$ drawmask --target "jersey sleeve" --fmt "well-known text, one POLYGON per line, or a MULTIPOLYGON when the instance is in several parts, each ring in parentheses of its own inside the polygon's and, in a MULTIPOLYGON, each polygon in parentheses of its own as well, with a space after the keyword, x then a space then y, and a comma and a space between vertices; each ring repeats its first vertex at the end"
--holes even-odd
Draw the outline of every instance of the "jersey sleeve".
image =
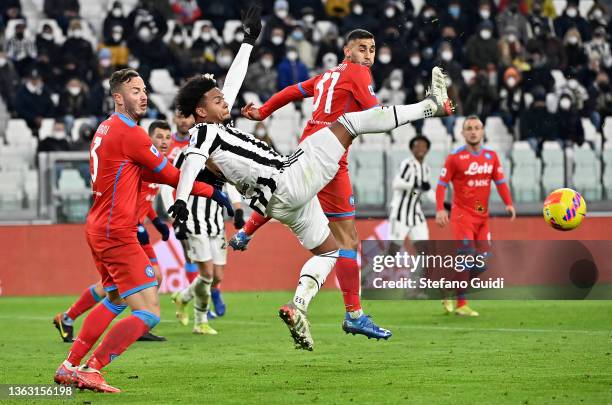
POLYGON ((354 77, 352 78, 353 86, 352 93, 357 104, 364 110, 366 110, 380 105, 372 84, 372 77, 370 71, 367 67, 359 65, 354 72, 354 77))
POLYGON ((195 127, 190 130, 191 136, 189 145, 185 151, 185 156, 192 154, 197 154, 203 156, 206 160, 210 156, 215 138, 217 137, 217 127, 213 125, 204 125, 195 127))
POLYGON ((452 180, 454 173, 454 155, 450 154, 447 158, 444 166, 441 172, 436 189, 435 199, 436 203, 436 210, 440 211, 444 209, 444 203, 446 192, 447 186, 452 180))
POLYGON ((405 159, 400 166, 400 171, 396 175, 392 183, 392 188, 395 190, 405 190, 409 191, 413 188, 414 180, 414 167, 412 164, 410 159, 405 159))
POLYGON ((152 221, 158 216, 157 213, 154 208, 152 202, 151 203, 147 203, 148 205, 147 213, 146 215, 149 220, 152 221))
POLYGON ((145 168, 157 173, 164 169, 167 165, 168 161, 166 157, 157 150, 143 129, 139 127, 135 127, 135 130, 124 137, 123 147, 125 155, 133 161, 139 164, 145 168))
POLYGON ((259 108, 260 115, 262 120, 266 118, 274 112, 290 102, 301 100, 305 98, 312 97, 314 93, 314 83, 318 76, 299 83, 287 87, 275 94, 259 108))
POLYGON ((504 175, 503 168, 497 154, 494 154, 494 158, 493 179, 496 185, 499 194, 501 198, 505 205, 513 205, 510 190, 504 175))

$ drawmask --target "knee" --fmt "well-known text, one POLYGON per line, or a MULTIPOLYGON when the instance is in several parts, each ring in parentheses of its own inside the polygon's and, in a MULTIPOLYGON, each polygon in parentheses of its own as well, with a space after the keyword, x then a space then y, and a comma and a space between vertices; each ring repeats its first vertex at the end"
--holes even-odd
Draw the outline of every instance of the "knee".
POLYGON ((132 314, 140 319, 151 329, 153 328, 160 322, 159 311, 156 313, 144 310, 134 310, 136 311, 132 311, 132 314))

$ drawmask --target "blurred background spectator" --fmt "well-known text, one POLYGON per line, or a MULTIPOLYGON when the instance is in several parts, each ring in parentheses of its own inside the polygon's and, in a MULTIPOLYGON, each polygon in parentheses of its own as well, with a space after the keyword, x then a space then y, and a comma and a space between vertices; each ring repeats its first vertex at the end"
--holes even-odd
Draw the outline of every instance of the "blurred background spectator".
POLYGON ((35 137, 38 137, 40 128, 43 118, 50 118, 55 117, 55 106, 51 98, 51 95, 44 83, 40 74, 36 69, 32 69, 26 76, 25 82, 19 89, 15 97, 15 110, 18 117, 24 119, 35 137))

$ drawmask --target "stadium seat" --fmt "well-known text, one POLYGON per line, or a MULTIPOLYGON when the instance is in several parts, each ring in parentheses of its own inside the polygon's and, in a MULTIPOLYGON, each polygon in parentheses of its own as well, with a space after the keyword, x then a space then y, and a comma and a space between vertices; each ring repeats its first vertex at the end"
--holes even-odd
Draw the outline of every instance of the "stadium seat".
POLYGON ((279 117, 273 117, 269 119, 267 125, 268 133, 272 140, 277 151, 283 155, 287 155, 293 152, 297 148, 298 140, 298 134, 296 134, 297 123, 290 117, 289 118, 281 116, 279 117))
POLYGON ((87 124, 91 125, 91 120, 88 118, 76 118, 73 125, 70 136, 72 140, 73 141, 77 141, 79 138, 79 131, 80 129, 83 124, 87 124))
POLYGON ((152 123, 156 120, 155 119, 149 118, 144 118, 140 120, 139 126, 141 126, 144 130, 148 132, 148 129, 151 124, 152 123))
POLYGON ((234 34, 237 28, 242 26, 242 24, 240 20, 226 20, 223 29, 222 37, 223 35, 223 41, 227 44, 233 42, 234 34))
POLYGON ((31 144, 33 138, 31 130, 23 119, 10 119, 6 131, 8 144, 17 145, 31 144))
POLYGON ((585 140, 592 142, 595 147, 595 151, 601 151, 602 145, 602 139, 601 135, 597 131, 597 130, 589 118, 582 118, 581 120, 584 131, 585 140))
POLYGON ((6 172, 0 171, 0 208, 4 211, 8 211, 21 210, 23 203, 23 190, 20 186, 21 181, 15 181, 15 174, 11 172, 6 172))
POLYGON ((399 148, 400 149, 405 149, 407 152, 409 148, 409 143, 412 138, 416 135, 413 125, 404 125, 395 129, 391 132, 393 140, 392 148, 395 149, 399 148))
POLYGON ((596 157, 595 152, 591 149, 589 145, 585 143, 580 147, 574 147, 573 154, 574 163, 573 178, 573 185, 587 200, 598 200, 602 198, 601 179, 601 168, 599 160, 596 157))
POLYGON ((433 145, 439 145, 447 149, 451 141, 450 137, 447 133, 446 128, 442 122, 440 118, 426 118, 422 130, 423 135, 427 136, 433 145))
POLYGON ((151 85, 156 93, 167 94, 175 94, 177 90, 174 80, 171 76, 167 69, 155 69, 151 71, 150 81, 151 85))
POLYGON ((516 201, 521 202, 531 202, 540 200, 541 188, 540 189, 541 173, 541 161, 536 157, 534 152, 528 143, 524 141, 518 141, 513 144, 511 152, 511 172, 509 167, 504 167, 506 174, 510 173, 510 178, 511 190, 516 201))
POLYGON ((61 171, 58 181, 58 192, 61 194, 70 194, 74 193, 79 194, 87 193, 88 191, 85 181, 80 174, 78 170, 74 169, 66 168, 61 171))
POLYGON ((383 204, 385 199, 384 168, 384 151, 356 150, 349 155, 349 164, 356 201, 360 204, 370 205, 383 204))
POLYGON ((612 199, 612 142, 608 141, 604 146, 602 153, 602 158, 604 166, 603 181, 603 186, 605 190, 605 198, 608 200, 612 199))
POLYGON ((603 133, 609 145, 612 141, 612 116, 608 116, 610 117, 605 117, 603 127, 603 133))
POLYGON ((38 201, 39 193, 38 170, 29 170, 25 172, 24 181, 24 189, 26 196, 26 200, 28 204, 28 208, 32 209, 36 207, 38 201))
POLYGON ((555 141, 545 141, 543 145, 542 152, 543 171, 542 176, 542 182, 543 190, 546 195, 558 188, 564 187, 565 179, 565 154, 559 143, 555 141))
POLYGON ((316 30, 322 34, 323 38, 329 31, 333 27, 333 23, 329 21, 322 20, 320 21, 316 21, 316 30))
MULTIPOLYGON (((507 184, 510 186, 511 182, 511 176, 512 170, 511 161, 503 154, 498 154, 501 166, 502 166, 507 184)), ((503 202, 497 191, 497 188, 494 182, 491 185, 491 202, 503 203, 503 202)))
POLYGON ((567 80, 565 76, 561 70, 552 70, 551 73, 554 79, 555 83, 555 87, 556 89, 560 89, 562 87, 566 84, 567 80))
POLYGON ((235 121, 235 127, 238 129, 251 134, 254 132, 255 128, 257 122, 242 117, 238 117, 235 121))
POLYGON ((11 147, 9 148, 3 148, 0 152, 0 169, 4 172, 21 172, 27 169, 29 165, 29 159, 24 158, 24 149, 11 147))
POLYGON ((256 106, 260 106, 263 104, 258 94, 254 92, 245 92, 243 95, 244 99, 246 103, 251 103, 251 102, 256 106))
POLYGON ((55 118, 44 118, 41 123, 41 125, 39 129, 39 140, 42 140, 52 135, 53 131, 53 127, 55 122, 55 118))

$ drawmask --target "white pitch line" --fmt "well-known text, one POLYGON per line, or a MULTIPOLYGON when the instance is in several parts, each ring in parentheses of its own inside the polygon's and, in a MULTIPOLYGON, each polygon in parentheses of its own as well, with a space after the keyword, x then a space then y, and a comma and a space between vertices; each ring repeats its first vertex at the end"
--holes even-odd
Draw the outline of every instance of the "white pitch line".
MULTIPOLYGON (((556 333, 598 335, 612 335, 612 331, 598 330, 572 330, 560 329, 502 328, 455 327, 450 326, 428 325, 412 325, 408 324, 400 325, 395 325, 383 324, 390 329, 439 330, 465 332, 485 332, 508 333, 556 333)), ((251 321, 242 321, 226 319, 218 320, 219 324, 230 324, 258 326, 268 326, 275 322, 251 321)), ((0 319, 28 321, 51 321, 53 317, 31 316, 18 316, 0 315, 0 319)), ((316 323, 312 324, 316 327, 335 328, 339 329, 340 322, 336 323, 316 323)), ((162 319, 161 323, 173 323, 177 324, 177 321, 173 319, 162 319)))

